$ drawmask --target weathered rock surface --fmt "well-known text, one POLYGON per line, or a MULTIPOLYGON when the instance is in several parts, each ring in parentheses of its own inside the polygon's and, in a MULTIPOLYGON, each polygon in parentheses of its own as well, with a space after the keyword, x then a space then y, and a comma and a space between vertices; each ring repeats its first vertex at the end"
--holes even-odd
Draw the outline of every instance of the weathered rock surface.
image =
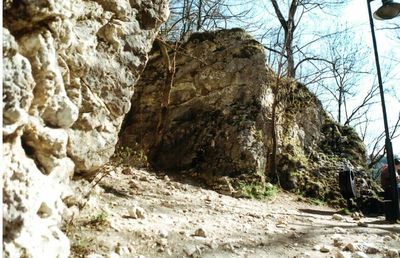
POLYGON ((96 170, 105 163, 113 152, 123 118, 130 108, 130 101, 134 86, 148 58, 147 54, 150 50, 159 27, 168 15, 167 0, 130 1, 126 0, 99 1, 85 1, 81 0, 61 1, 41 1, 5 1, 3 13, 3 92, 4 190, 4 251, 6 257, 67 257, 69 253, 68 240, 59 229, 64 207, 62 199, 71 194, 67 186, 73 172, 86 173, 96 170))
MULTIPOLYGON (((140 80, 132 102, 132 108, 128 116, 120 138, 121 144, 135 148, 141 148, 149 153, 150 162, 163 169, 180 170, 194 169, 203 177, 215 185, 228 181, 226 189, 230 189, 231 182, 236 190, 223 191, 233 193, 245 184, 250 185, 264 183, 266 176, 274 177, 270 169, 273 146, 273 124, 276 123, 277 147, 277 168, 281 184, 288 189, 297 189, 308 196, 329 199, 338 196, 336 179, 338 170, 347 163, 353 166, 365 165, 365 152, 364 147, 358 136, 351 129, 337 125, 329 119, 316 97, 308 91, 306 87, 296 82, 277 78, 265 64, 264 47, 240 29, 194 34, 176 53, 176 66, 167 109, 163 108, 168 86, 168 73, 161 52, 155 48, 140 80)), ((169 57, 171 64, 174 58, 172 49, 169 57)))
POLYGON ((262 92, 270 89, 267 85, 272 74, 265 67, 263 50, 261 45, 256 42, 248 35, 241 30, 215 33, 198 34, 198 38, 193 37, 185 46, 184 50, 187 54, 177 56, 174 83, 171 91, 167 122, 162 134, 161 140, 157 143, 157 124, 159 123, 165 75, 165 69, 160 56, 155 53, 148 65, 133 100, 132 117, 127 117, 131 121, 121 141, 126 143, 130 142, 140 144, 151 150, 152 162, 161 167, 171 169, 184 169, 191 168, 196 166, 215 175, 264 174, 266 163, 266 150, 263 141, 263 132, 267 130, 268 124, 265 114, 259 111, 268 106, 272 100, 267 93, 262 92))

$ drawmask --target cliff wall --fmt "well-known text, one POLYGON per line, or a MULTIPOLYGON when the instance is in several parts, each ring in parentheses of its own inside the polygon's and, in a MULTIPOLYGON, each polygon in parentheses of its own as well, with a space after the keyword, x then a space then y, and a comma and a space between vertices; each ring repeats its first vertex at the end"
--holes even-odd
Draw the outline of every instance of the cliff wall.
POLYGON ((134 87, 148 59, 148 55, 159 28, 168 16, 167 0, 98 0, 92 1, 74 0, 68 1, 52 0, 24 1, 4 1, 3 18, 3 152, 4 156, 3 193, 4 252, 6 257, 69 257, 69 241, 58 227, 68 211, 62 201, 72 194, 68 186, 69 181, 74 173, 87 174, 101 167, 113 153, 124 115, 129 111, 134 87))

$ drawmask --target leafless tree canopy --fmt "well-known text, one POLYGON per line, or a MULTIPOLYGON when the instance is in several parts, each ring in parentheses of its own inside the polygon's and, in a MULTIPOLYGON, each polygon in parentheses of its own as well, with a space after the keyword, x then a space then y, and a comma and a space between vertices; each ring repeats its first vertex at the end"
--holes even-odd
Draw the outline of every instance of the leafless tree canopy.
POLYGON ((162 35, 169 39, 176 40, 183 40, 189 33, 200 31, 206 31, 224 28, 240 27, 245 29, 249 29, 257 23, 248 21, 251 16, 251 11, 252 7, 251 0, 178 0, 171 0, 170 5, 170 17, 166 24, 162 27, 161 32, 162 35))

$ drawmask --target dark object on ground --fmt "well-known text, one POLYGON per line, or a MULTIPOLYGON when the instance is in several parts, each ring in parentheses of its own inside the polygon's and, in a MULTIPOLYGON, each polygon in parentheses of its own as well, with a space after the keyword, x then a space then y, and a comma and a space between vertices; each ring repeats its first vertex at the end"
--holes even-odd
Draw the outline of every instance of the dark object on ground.
POLYGON ((383 193, 383 195, 384 201, 383 199, 384 207, 385 217, 387 221, 390 221, 395 222, 397 219, 395 207, 395 203, 392 198, 393 198, 393 188, 389 187, 388 189, 387 187, 383 193))
POLYGON ((355 179, 354 172, 350 169, 345 169, 339 173, 339 182, 340 192, 345 199, 349 199, 357 197, 357 193, 355 185, 355 179))
MULTIPOLYGON (((373 190, 368 188, 366 181, 361 185, 357 184, 361 188, 358 191, 356 186, 356 180, 355 173, 351 169, 347 168, 339 172, 339 181, 340 193, 342 194, 343 198, 347 200, 347 208, 351 211, 361 211, 364 215, 371 216, 376 216, 384 214, 386 215, 386 220, 391 220, 388 216, 388 210, 391 203, 390 200, 390 193, 384 192, 377 192, 373 190)), ((366 175, 361 176, 361 178, 364 179, 366 175)), ((357 182, 360 183, 360 179, 357 182)))
POLYGON ((371 217, 382 215, 385 213, 384 206, 384 201, 382 200, 376 196, 362 195, 359 196, 359 197, 355 199, 356 205, 356 209, 360 211, 365 215, 368 216, 373 216, 371 217))

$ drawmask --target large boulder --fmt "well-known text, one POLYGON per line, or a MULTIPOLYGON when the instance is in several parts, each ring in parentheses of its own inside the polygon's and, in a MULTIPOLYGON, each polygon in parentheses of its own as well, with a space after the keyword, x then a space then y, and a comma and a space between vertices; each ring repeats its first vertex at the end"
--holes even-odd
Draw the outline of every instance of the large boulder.
POLYGON ((131 1, 126 0, 96 1, 72 0, 68 1, 54 0, 24 1, 8 1, 4 2, 3 39, 3 139, 4 166, 3 181, 4 251, 6 257, 69 257, 69 241, 59 229, 65 206, 62 200, 71 194, 67 184, 74 172, 83 174, 90 173, 103 165, 113 153, 122 121, 129 109, 134 86, 147 61, 149 52, 160 26, 168 16, 167 0, 153 0, 131 1))
POLYGON ((264 134, 269 128, 268 108, 273 102, 269 84, 273 75, 265 65, 263 47, 243 31, 238 29, 230 31, 209 32, 200 34, 194 34, 177 54, 175 71, 166 121, 160 121, 165 82, 167 75, 166 68, 158 51, 153 52, 151 57, 132 100, 132 109, 120 139, 121 143, 132 146, 139 145, 150 152, 150 161, 155 165, 166 169, 181 170, 195 167, 211 175, 221 176, 228 175, 254 174, 264 175, 267 161, 264 134), (165 123, 161 137, 157 134, 157 126, 161 123, 165 123))
POLYGON ((336 179, 338 171, 346 165, 361 167, 365 165, 365 151, 362 142, 355 133, 333 122, 327 115, 318 99, 303 85, 292 80, 277 77, 266 64, 264 47, 241 29, 234 29, 194 34, 174 52, 175 43, 169 46, 169 60, 171 64, 175 63, 175 70, 170 70, 166 65, 166 56, 162 54, 159 44, 154 46, 150 59, 138 83, 137 88, 132 100, 132 107, 126 118, 120 137, 120 144, 147 153, 151 164, 159 168, 177 171, 193 170, 213 186, 229 181, 237 191, 247 185, 262 184, 269 178, 276 178, 285 189, 293 189, 323 198, 332 195, 338 196, 337 185, 330 179, 336 179), (272 157, 274 146, 274 135, 276 135, 276 158, 272 157), (276 160, 277 174, 272 169, 272 160, 276 160), (172 81, 170 93, 168 87, 172 81), (338 133, 332 138, 334 132, 338 133))

